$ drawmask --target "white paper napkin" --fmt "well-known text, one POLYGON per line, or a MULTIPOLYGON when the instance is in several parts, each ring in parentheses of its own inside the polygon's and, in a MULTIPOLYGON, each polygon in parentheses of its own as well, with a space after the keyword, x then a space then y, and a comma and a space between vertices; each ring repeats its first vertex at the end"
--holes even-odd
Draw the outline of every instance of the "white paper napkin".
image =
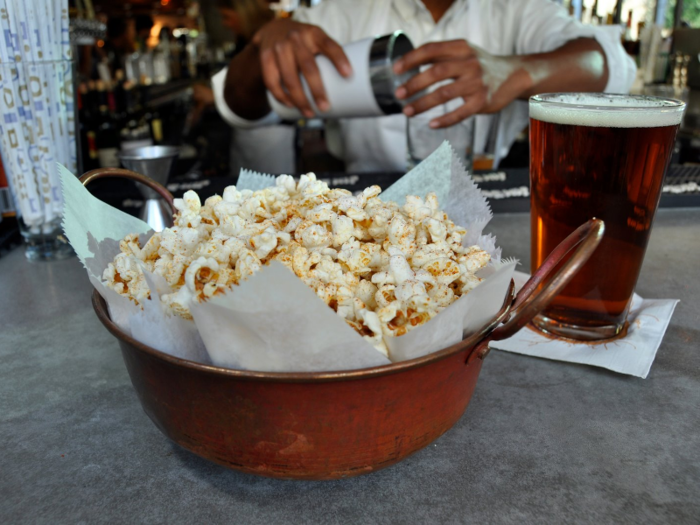
MULTIPOLYGON (((491 342, 490 348, 554 360, 583 364, 605 368, 619 373, 643 378, 647 377, 675 308, 679 300, 673 299, 643 299, 635 293, 628 318, 629 325, 628 334, 624 338, 598 344, 577 344, 570 341, 551 339, 544 336, 531 327, 525 327, 509 339, 491 342)), ((516 272, 514 278, 518 287, 522 286, 530 276, 521 272, 516 272)))

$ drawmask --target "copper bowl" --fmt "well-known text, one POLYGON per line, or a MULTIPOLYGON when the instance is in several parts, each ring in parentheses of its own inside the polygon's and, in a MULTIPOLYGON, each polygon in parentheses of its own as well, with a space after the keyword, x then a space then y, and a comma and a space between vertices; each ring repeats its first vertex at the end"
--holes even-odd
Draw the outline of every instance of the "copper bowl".
POLYGON ((463 414, 473 393, 490 341, 509 337, 525 325, 563 288, 596 248, 605 229, 602 221, 592 220, 581 227, 560 245, 516 297, 513 282, 499 314, 481 330, 449 348, 417 359, 368 369, 335 372, 283 373, 244 371, 209 366, 171 356, 137 341, 119 329, 110 319, 106 304, 95 289, 92 301, 97 317, 118 340, 132 382, 145 412, 162 432, 176 443, 202 457, 237 470, 270 477, 294 479, 335 479, 369 473, 396 463, 429 444, 451 428, 463 414))

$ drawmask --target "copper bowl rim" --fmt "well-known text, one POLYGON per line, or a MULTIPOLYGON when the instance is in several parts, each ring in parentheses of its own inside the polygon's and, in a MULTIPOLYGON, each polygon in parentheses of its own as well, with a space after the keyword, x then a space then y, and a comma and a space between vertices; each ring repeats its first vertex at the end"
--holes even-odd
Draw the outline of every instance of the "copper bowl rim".
MULTIPOLYGON (((515 297, 515 286, 512 280, 500 311, 477 332, 449 347, 418 358, 382 366, 355 370, 320 372, 262 372, 237 370, 207 365, 169 355, 142 343, 123 332, 109 317, 104 300, 94 288, 92 300, 94 310, 102 323, 116 338, 130 346, 173 365, 204 373, 225 376, 245 381, 296 383, 349 381, 391 375, 426 366, 467 350, 465 365, 475 356, 481 360, 489 353, 488 340, 501 340, 513 335, 523 327, 561 291, 591 255, 601 241, 605 228, 603 221, 593 218, 573 232, 556 247, 515 297)), ((79 179, 86 187, 91 180, 113 177, 130 179, 145 184, 163 197, 174 212, 173 197, 166 188, 146 176, 128 170, 116 168, 101 168, 84 173, 79 179)))
MULTIPOLYGON (((370 368, 321 372, 266 372, 238 370, 208 365, 173 356, 140 342, 124 332, 109 317, 106 303, 97 290, 93 288, 92 303, 97 316, 104 326, 118 339, 138 350, 177 366, 204 373, 225 376, 246 381, 299 383, 347 381, 395 374, 422 367, 447 358, 466 349, 474 350, 496 327, 508 317, 514 297, 514 285, 512 281, 502 307, 498 314, 480 330, 451 346, 424 356, 405 361, 370 368)), ((465 357, 465 362, 471 353, 465 357)))

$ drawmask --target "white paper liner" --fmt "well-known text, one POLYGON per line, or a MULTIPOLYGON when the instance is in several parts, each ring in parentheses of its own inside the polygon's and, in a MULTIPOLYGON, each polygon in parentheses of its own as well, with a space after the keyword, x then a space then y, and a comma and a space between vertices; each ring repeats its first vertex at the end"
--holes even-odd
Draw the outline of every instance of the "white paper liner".
POLYGON ((275 177, 272 175, 262 174, 255 171, 245 169, 241 169, 236 187, 240 190, 246 189, 248 190, 255 191, 262 190, 275 184, 275 177))
POLYGON ((132 333, 132 337, 156 349, 178 357, 206 364, 212 364, 198 328, 193 321, 176 316, 169 315, 164 311, 160 298, 162 294, 170 291, 166 281, 160 276, 144 271, 145 278, 151 292, 151 300, 143 303, 143 311, 131 316, 130 321, 132 333))
POLYGON ((396 362, 419 357, 449 347, 477 331, 494 318, 502 306, 516 263, 512 262, 496 270, 490 267, 479 272, 479 276, 487 279, 465 296, 456 301, 427 323, 412 330, 403 336, 386 338, 392 361, 396 362))
POLYGON ((217 365, 231 368, 268 371, 315 370, 331 371, 378 366, 391 363, 388 359, 367 342, 316 295, 314 291, 278 261, 272 261, 267 267, 236 287, 234 291, 191 306, 191 311, 212 359, 217 365))
MULTIPOLYGON (((274 261, 238 286, 205 302, 190 304, 194 322, 164 313, 159 298, 170 289, 161 277, 146 274, 151 297, 143 309, 100 284, 101 273, 119 252, 119 240, 131 233, 139 233, 142 245, 153 233, 147 224, 98 200, 64 167, 59 166, 65 203, 63 223, 65 234, 87 270, 92 283, 108 304, 111 317, 118 326, 138 340, 171 355, 218 366, 247 370, 289 372, 347 370, 372 367, 422 356, 447 347, 480 328, 495 316, 501 308, 516 262, 482 269, 483 282, 427 323, 412 330, 402 337, 388 339, 390 360, 354 331, 309 288, 282 264, 274 261)), ((383 199, 403 203, 407 194, 424 196, 434 190, 451 219, 468 230, 465 245, 474 244, 475 238, 496 262, 501 258, 492 236, 483 236, 481 232, 492 216, 486 200, 456 158, 450 144, 444 143, 437 151, 381 195, 383 199)), ((274 177, 242 169, 237 189, 259 190, 274 184, 274 177)))

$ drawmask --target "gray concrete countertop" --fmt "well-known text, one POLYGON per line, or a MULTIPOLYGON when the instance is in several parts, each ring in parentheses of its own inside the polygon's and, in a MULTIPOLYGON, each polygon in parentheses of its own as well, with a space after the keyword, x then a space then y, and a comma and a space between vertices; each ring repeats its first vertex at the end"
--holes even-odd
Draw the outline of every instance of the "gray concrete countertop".
MULTIPOLYGON (((91 286, 78 260, 39 264, 27 262, 19 249, 0 260, 0 523, 123 523, 146 522, 189 523, 221 522, 242 523, 698 523, 700 512, 700 241, 700 210, 660 210, 637 291, 644 297, 681 299, 649 376, 645 381, 597 369, 493 351, 487 359, 470 406, 456 426, 436 442, 398 465, 363 477, 331 482, 278 481, 238 473, 208 462, 170 443, 145 415, 132 388, 116 340, 99 324, 90 304, 91 286)), ((526 215, 498 215, 490 225, 506 255, 529 261, 529 221, 526 215)))

